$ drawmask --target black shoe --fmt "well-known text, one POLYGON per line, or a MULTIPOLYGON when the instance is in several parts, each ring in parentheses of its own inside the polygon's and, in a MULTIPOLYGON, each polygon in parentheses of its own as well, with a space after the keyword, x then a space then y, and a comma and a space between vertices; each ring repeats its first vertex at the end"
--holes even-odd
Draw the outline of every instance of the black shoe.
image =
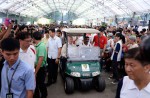
POLYGON ((43 98, 48 98, 46 97, 40 97, 43 98))
POLYGON ((54 84, 58 81, 55 80, 51 82, 53 83, 51 84, 54 84))
POLYGON ((47 87, 51 85, 53 83, 46 83, 46 85, 47 87))

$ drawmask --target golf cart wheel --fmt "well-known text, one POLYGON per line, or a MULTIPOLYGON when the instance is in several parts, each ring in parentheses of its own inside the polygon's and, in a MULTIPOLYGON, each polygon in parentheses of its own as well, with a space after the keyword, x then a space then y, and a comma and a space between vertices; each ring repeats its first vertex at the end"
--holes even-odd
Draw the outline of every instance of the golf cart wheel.
POLYGON ((72 94, 74 91, 74 82, 72 78, 68 77, 66 77, 65 82, 64 89, 65 87, 65 92, 68 94, 72 94))
POLYGON ((95 85, 95 89, 99 92, 101 92, 105 90, 106 84, 104 79, 99 76, 98 76, 95 81, 96 82, 95 85))

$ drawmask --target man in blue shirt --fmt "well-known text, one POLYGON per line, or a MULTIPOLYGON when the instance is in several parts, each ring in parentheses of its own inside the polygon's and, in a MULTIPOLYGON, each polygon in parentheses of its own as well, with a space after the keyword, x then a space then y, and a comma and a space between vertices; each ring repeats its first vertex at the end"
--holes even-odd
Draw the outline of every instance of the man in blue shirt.
POLYGON ((1 82, 2 82, 1 94, 1 98, 33 98, 33 94, 35 87, 35 77, 34 73, 32 69, 28 64, 24 62, 19 59, 19 50, 20 48, 19 41, 15 39, 11 38, 5 38, 1 43, 2 55, 3 55, 5 59, 4 66, 2 70, 1 82))

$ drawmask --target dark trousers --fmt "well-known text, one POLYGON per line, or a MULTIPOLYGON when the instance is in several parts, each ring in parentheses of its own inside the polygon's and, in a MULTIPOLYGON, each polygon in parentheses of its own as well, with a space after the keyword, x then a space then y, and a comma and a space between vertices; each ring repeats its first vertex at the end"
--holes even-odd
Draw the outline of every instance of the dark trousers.
POLYGON ((119 74, 118 70, 119 62, 115 61, 112 61, 113 74, 113 78, 117 80, 118 82, 119 78, 119 74))
POLYGON ((127 75, 125 71, 125 61, 123 57, 120 62, 120 68, 121 78, 122 78, 127 75))
POLYGON ((52 59, 48 58, 48 83, 51 83, 49 84, 56 82, 57 81, 58 69, 58 64, 55 63, 56 59, 52 59))
POLYGON ((64 71, 65 73, 66 68, 67 58, 63 57, 61 57, 60 61, 63 73, 64 71))
POLYGON ((111 68, 110 70, 111 66, 111 60, 110 59, 106 59, 106 71, 109 72, 110 72, 111 68))
POLYGON ((47 90, 46 86, 44 82, 45 82, 46 72, 45 71, 45 67, 41 67, 38 72, 36 78, 36 87, 34 95, 34 98, 45 98, 47 97, 47 90), (42 97, 40 97, 40 96, 41 96, 42 97))

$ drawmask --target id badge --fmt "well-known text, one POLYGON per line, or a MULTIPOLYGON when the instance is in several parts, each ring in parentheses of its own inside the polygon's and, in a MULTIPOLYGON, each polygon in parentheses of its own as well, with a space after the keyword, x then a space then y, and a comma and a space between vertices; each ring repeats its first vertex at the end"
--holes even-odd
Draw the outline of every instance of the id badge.
POLYGON ((7 93, 6 96, 6 98, 13 98, 13 93, 7 93))

